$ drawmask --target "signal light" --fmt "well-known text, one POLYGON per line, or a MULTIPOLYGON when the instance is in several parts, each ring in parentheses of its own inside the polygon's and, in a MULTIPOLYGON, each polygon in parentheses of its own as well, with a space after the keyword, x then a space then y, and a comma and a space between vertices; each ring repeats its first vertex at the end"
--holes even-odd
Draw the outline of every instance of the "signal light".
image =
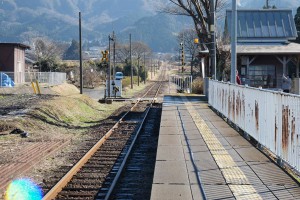
POLYGON ((103 51, 101 51, 102 56, 101 61, 102 62, 108 62, 109 60, 109 55, 108 57, 109 51, 107 50, 103 51))

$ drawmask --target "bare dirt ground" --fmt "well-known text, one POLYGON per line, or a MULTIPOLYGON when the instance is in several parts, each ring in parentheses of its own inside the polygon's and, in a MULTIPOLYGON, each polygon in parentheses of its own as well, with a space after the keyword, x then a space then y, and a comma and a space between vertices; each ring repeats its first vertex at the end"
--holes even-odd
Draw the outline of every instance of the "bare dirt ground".
POLYGON ((14 179, 24 177, 28 177, 37 183, 41 183, 46 172, 64 163, 64 157, 72 152, 72 149, 76 148, 87 138, 92 137, 91 133, 95 127, 100 125, 102 121, 113 113, 117 114, 122 112, 122 107, 126 104, 122 103, 114 103, 109 105, 101 104, 85 95, 79 95, 77 88, 71 85, 66 84, 48 89, 50 94, 35 95, 33 94, 20 94, 20 92, 13 94, 0 94, 0 172, 5 175, 0 174, 0 198, 4 194, 7 184, 14 179))

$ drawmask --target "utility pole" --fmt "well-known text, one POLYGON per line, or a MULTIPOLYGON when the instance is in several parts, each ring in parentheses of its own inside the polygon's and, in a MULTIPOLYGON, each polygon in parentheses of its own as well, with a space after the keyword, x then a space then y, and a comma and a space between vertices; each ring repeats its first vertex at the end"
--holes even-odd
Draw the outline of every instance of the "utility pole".
POLYGON ((113 79, 115 79, 115 73, 116 73, 115 69, 116 65, 115 67, 116 61, 116 50, 115 52, 116 48, 116 37, 114 31, 113 32, 113 42, 114 40, 113 47, 113 79))
POLYGON ((139 63, 140 59, 140 56, 138 56, 138 65, 137 69, 138 81, 138 85, 139 87, 140 75, 140 69, 139 71, 140 65, 139 66, 140 61, 139 63))
POLYGON ((237 60, 236 56, 237 40, 237 5, 236 0, 233 0, 232 5, 232 13, 231 36, 231 72, 231 83, 236 84, 236 64, 237 60))
POLYGON ((111 42, 110 42, 112 39, 110 35, 108 37, 109 42, 108 55, 108 62, 107 60, 108 64, 108 97, 111 97, 111 67, 110 58, 111 42))
POLYGON ((212 73, 213 79, 217 79, 216 74, 216 45, 215 28, 215 0, 210 0, 210 14, 211 12, 210 19, 211 23, 210 27, 210 31, 212 42, 211 48, 212 46, 211 52, 212 50, 211 59, 212 73))
POLYGON ((133 89, 133 74, 132 59, 132 51, 131 36, 131 32, 129 36, 130 48, 130 62, 131 76, 131 89, 133 89))
POLYGON ((151 57, 151 61, 150 65, 151 69, 151 81, 153 77, 153 67, 152 63, 153 65, 152 60, 152 55, 151 57))
POLYGON ((81 22, 81 12, 79 12, 79 51, 80 67, 80 94, 83 94, 83 75, 82 60, 82 37, 81 22))
POLYGON ((145 58, 146 60, 145 51, 144 54, 144 84, 146 84, 146 63, 145 58))

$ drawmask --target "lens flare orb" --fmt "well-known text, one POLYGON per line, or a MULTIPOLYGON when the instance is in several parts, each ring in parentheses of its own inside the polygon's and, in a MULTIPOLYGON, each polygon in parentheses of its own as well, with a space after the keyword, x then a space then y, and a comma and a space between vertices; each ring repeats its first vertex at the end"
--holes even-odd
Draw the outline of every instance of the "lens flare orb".
POLYGON ((17 179, 11 182, 7 189, 5 193, 5 200, 41 200, 42 198, 42 192, 41 190, 34 182, 27 178, 23 178, 21 179, 17 179))

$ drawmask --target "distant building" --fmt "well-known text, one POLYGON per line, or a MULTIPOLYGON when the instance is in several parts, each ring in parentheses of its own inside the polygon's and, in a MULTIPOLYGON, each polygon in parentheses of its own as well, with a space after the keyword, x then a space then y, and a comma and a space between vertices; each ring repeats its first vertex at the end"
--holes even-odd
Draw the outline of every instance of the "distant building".
MULTIPOLYGON (((299 77, 299 67, 297 63, 300 57, 300 45, 290 41, 297 39, 297 32, 293 18, 292 10, 282 9, 265 9, 261 10, 237 10, 237 68, 241 77, 243 84, 247 84, 254 87, 275 88, 282 88, 283 73, 292 77, 299 77)), ((231 26, 231 10, 227 10, 225 26, 225 34, 230 38, 231 26)))
POLYGON ((18 43, 0 43, 0 70, 1 72, 5 72, 7 74, 13 79, 15 83, 20 83, 24 82, 25 76, 25 51, 26 49, 30 49, 30 47, 26 45, 18 43))

